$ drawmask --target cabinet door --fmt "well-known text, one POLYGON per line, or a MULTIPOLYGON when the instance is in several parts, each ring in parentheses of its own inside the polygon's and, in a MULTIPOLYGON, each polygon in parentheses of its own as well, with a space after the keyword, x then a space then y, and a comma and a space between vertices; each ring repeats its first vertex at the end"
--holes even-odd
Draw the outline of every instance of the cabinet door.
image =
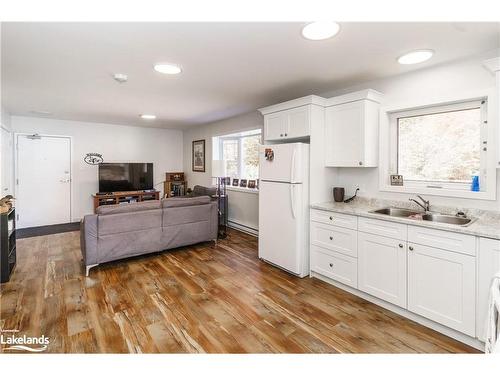
POLYGON ((276 112, 278 113, 273 113, 265 116, 264 137, 265 140, 276 140, 283 139, 284 137, 285 130, 287 126, 287 114, 282 112, 276 112))
POLYGON ((284 134, 286 138, 295 138, 306 137, 310 135, 310 112, 309 114, 310 107, 308 106, 288 110, 288 118, 287 127, 284 134))
POLYGON ((325 122, 325 134, 326 166, 337 167, 355 167, 364 166, 364 152, 363 154, 365 140, 364 129, 365 113, 363 100, 329 107, 326 109, 325 122))
POLYGON ((367 293, 391 303, 406 308, 407 286, 407 257, 406 245, 404 241, 366 233, 358 232, 358 288, 367 293))
POLYGON ((475 257, 417 244, 409 242, 408 247, 408 310, 456 330, 475 337, 475 257))
POLYGON ((476 317, 476 328, 477 338, 483 341, 485 340, 487 316, 488 314, 488 304, 489 292, 493 276, 498 272, 500 272, 500 241, 498 240, 484 238, 480 238, 479 242, 478 261, 478 279, 476 317))

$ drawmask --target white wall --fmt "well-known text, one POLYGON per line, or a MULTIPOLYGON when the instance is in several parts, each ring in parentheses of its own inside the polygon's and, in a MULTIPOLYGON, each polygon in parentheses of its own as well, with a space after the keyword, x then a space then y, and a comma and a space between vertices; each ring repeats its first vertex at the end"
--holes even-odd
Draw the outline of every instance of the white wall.
POLYGON ((0 197, 4 196, 8 194, 12 194, 13 168, 12 146, 11 117, 9 113, 0 105, 0 197))
POLYGON ((61 120, 12 116, 12 126, 14 133, 36 133, 48 135, 66 135, 72 137, 72 178, 73 198, 72 217, 73 221, 77 221, 86 214, 93 213, 93 203, 91 195, 98 191, 98 185, 97 166, 88 165, 83 161, 85 154, 91 152, 102 153, 105 162, 154 162, 154 178, 155 188, 162 191, 165 172, 181 170, 183 165, 182 140, 182 131, 153 128, 147 128, 105 124, 61 120))
MULTIPOLYGON (((263 118, 259 112, 255 111, 250 113, 238 116, 221 121, 198 126, 185 130, 183 134, 184 150, 184 170, 189 187, 196 185, 210 186, 215 182, 211 177, 212 145, 212 137, 247 130, 255 129, 263 127, 263 118), (205 139, 206 172, 192 172, 192 141, 205 139)), ((244 225, 254 230, 258 230, 258 194, 253 194, 245 192, 231 191, 229 194, 229 220, 239 224, 244 225)))
MULTIPOLYGON (((424 101, 436 98, 458 95, 476 90, 491 89, 495 88, 495 78, 481 63, 492 55, 491 53, 466 60, 439 66, 385 79, 368 82, 352 87, 330 91, 320 95, 324 97, 331 97, 367 88, 372 88, 384 94, 384 106, 392 106, 400 103, 424 101)), ((405 194, 379 191, 379 181, 378 168, 338 168, 338 185, 346 187, 348 194, 352 192, 355 185, 360 184, 360 195, 385 199, 407 200, 411 195, 405 194)), ((491 201, 472 199, 449 198, 437 196, 429 196, 431 203, 467 208, 492 209, 500 210, 500 174, 497 172, 497 201, 491 201)), ((496 152, 491 146, 489 151, 496 152)))

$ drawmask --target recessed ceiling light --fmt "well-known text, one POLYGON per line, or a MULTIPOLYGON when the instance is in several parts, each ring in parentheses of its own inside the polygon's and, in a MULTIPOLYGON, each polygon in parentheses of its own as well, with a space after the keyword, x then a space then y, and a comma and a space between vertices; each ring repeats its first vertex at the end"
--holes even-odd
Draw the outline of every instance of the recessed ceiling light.
POLYGON ((32 110, 29 112, 33 114, 40 115, 49 116, 53 114, 52 112, 39 110, 32 110))
POLYGON ((142 114, 139 116, 143 119, 150 120, 152 120, 156 119, 156 115, 148 114, 142 114))
POLYGON ((333 21, 318 21, 307 24, 302 30, 302 34, 306 39, 313 40, 322 40, 330 38, 337 34, 339 32, 340 28, 339 24, 333 21))
POLYGON ((432 50, 416 50, 403 55, 399 57, 397 61, 401 64, 406 65, 411 64, 415 64, 420 63, 426 61, 432 57, 434 53, 432 50))
POLYGON ((160 73, 173 75, 178 74, 182 72, 182 68, 177 65, 168 63, 160 63, 162 64, 158 64, 154 65, 154 70, 155 70, 160 73))

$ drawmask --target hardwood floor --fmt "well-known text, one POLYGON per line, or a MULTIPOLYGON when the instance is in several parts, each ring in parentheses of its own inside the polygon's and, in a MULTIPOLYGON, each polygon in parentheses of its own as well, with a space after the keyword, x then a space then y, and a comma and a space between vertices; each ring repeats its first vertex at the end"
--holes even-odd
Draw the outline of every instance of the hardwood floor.
POLYGON ((311 353, 411 353, 418 352, 437 353, 476 352, 474 349, 316 279, 294 277, 259 260, 257 256, 257 239, 237 231, 230 231, 228 238, 219 242, 218 246, 208 243, 103 265, 92 269, 89 279, 84 277, 79 246, 79 231, 23 239, 18 241, 18 264, 10 283, 2 284, 0 298, 0 329, 19 329, 21 334, 32 336, 44 335, 50 338, 49 352, 104 353, 311 353))

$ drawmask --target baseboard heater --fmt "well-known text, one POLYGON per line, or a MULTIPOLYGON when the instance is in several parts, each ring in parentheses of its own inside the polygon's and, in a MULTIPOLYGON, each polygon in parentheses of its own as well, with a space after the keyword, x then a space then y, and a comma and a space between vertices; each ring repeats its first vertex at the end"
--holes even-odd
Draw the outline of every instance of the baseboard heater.
POLYGON ((234 221, 228 220, 228 225, 229 227, 246 233, 254 236, 258 236, 258 229, 239 223, 234 221))

